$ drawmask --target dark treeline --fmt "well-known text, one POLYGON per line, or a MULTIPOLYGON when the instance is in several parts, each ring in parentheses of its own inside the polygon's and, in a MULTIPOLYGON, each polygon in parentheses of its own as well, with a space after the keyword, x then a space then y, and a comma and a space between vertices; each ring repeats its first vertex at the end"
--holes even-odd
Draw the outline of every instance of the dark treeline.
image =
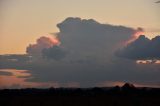
POLYGON ((6 89, 0 90, 0 106, 160 106, 160 88, 147 88, 145 87, 137 88, 130 84, 125 84, 125 85, 121 87, 115 86, 117 87, 109 87, 97 88, 99 87, 91 88, 59 88, 39 89, 32 88, 20 89, 6 89))

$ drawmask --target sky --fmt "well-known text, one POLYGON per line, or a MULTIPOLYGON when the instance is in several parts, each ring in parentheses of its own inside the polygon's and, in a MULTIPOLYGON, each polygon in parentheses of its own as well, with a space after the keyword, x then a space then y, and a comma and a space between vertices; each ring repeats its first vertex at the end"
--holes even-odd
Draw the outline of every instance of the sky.
POLYGON ((159 20, 160 16, 159 10, 160 8, 159 3, 155 3, 157 0, 122 0, 124 1, 118 0, 66 0, 68 1, 60 0, 0 0, 0 13, 1 17, 0 22, 1 22, 0 27, 0 38, 1 36, 0 45, 0 54, 13 54, 17 53, 24 54, 25 52, 25 47, 30 43, 35 42, 38 37, 45 35, 49 33, 55 33, 59 31, 56 25, 68 17, 80 17, 86 19, 94 19, 102 23, 107 23, 117 25, 123 25, 132 27, 136 28, 141 27, 145 29, 145 34, 151 38, 159 34, 160 30, 160 24, 159 20))
POLYGON ((160 21, 159 23, 160 15, 159 11, 160 7, 160 3, 155 0, 122 0, 124 1, 116 0, 66 0, 68 1, 60 0, 1 0, 0 3, 0 56, 0 88, 16 88, 37 87, 41 88, 48 87, 96 87, 122 85, 126 82, 132 83, 137 86, 160 87, 160 40, 160 21))

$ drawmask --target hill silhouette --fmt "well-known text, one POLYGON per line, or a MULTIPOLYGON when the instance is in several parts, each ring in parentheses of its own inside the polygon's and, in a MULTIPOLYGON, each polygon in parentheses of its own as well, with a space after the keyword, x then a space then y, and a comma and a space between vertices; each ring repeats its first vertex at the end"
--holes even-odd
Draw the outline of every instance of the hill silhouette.
POLYGON ((91 88, 58 88, 38 89, 33 88, 19 89, 6 89, 0 90, 0 105, 3 106, 159 106, 160 104, 160 88, 154 88, 140 87, 138 88, 131 84, 127 83, 121 87, 117 86, 113 87, 109 87, 97 88, 99 87, 91 88))

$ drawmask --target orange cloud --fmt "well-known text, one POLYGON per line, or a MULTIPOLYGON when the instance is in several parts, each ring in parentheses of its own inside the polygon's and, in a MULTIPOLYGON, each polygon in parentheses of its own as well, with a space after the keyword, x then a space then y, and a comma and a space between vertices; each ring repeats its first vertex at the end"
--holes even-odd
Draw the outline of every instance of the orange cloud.
POLYGON ((28 54, 35 55, 33 54, 38 55, 39 54, 40 56, 43 49, 52 47, 60 44, 60 43, 59 39, 55 36, 52 36, 48 35, 50 36, 43 36, 37 39, 36 44, 30 44, 26 49, 26 51, 28 54))
POLYGON ((140 35, 144 35, 144 30, 142 28, 138 28, 129 40, 125 42, 125 46, 126 45, 134 41, 138 38, 139 38, 140 35))

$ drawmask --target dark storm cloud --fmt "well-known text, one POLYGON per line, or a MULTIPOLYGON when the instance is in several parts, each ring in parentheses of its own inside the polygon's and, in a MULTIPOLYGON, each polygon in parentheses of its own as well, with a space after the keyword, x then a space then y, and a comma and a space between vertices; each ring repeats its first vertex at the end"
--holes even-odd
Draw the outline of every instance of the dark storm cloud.
MULTIPOLYGON (((58 27, 60 31, 58 34, 62 44, 62 46, 64 46, 69 49, 72 49, 80 51, 81 49, 86 50, 88 51, 102 48, 104 49, 108 47, 114 46, 114 44, 127 40, 138 30, 135 30, 135 29, 123 26, 118 26, 107 24, 102 24, 92 19, 87 19, 89 20, 79 18, 75 18, 69 17, 71 18, 68 18, 61 23, 57 24, 57 28, 58 27)), ((83 52, 82 50, 81 52, 83 52)))
POLYGON ((120 46, 122 46, 121 44, 131 38, 134 34, 140 30, 142 30, 142 28, 135 29, 123 26, 119 26, 108 24, 102 24, 92 19, 85 19, 69 17, 62 22, 56 25, 59 29, 61 31, 57 34, 61 42, 61 45, 59 45, 63 47, 71 54, 67 56, 72 60, 77 59, 75 60, 80 59, 82 62, 84 59, 87 61, 91 61, 86 59, 87 58, 94 60, 97 59, 101 61, 103 61, 107 60, 108 56, 110 57, 111 54, 113 54, 114 50, 120 46))
POLYGON ((140 36, 140 37, 133 42, 129 44, 125 47, 117 52, 117 56, 118 56, 131 59, 137 59, 135 60, 140 59, 160 59, 160 36, 156 36, 155 38, 151 39, 151 40, 147 38, 143 35, 140 36))
POLYGON ((143 30, 140 28, 136 29, 123 26, 119 26, 108 24, 102 24, 92 19, 87 19, 89 20, 78 18, 70 18, 72 17, 66 19, 62 22, 57 25, 60 31, 56 34, 62 43, 57 47, 55 46, 44 50, 44 54, 43 52, 43 56, 50 59, 40 58, 32 59, 28 62, 23 62, 15 61, 17 62, 5 61, 0 59, 0 68, 14 68, 18 69, 29 70, 29 71, 33 77, 28 78, 27 81, 38 82, 56 82, 66 84, 66 83, 75 82, 81 85, 79 87, 90 87, 94 86, 99 83, 106 81, 115 81, 132 82, 136 81, 137 82, 145 82, 149 81, 154 82, 158 82, 160 73, 160 66, 156 64, 150 64, 146 66, 141 65, 137 65, 134 61, 123 58, 120 58, 114 55, 114 52, 120 47, 124 46, 123 43, 133 37, 134 34, 143 30), (62 61, 50 61, 51 58, 60 60, 62 61), (66 54, 67 51, 67 56, 66 54))
POLYGON ((66 53, 64 50, 61 50, 63 49, 58 46, 51 46, 53 47, 43 49, 42 52, 42 56, 47 59, 50 59, 59 60, 65 57, 66 53))

